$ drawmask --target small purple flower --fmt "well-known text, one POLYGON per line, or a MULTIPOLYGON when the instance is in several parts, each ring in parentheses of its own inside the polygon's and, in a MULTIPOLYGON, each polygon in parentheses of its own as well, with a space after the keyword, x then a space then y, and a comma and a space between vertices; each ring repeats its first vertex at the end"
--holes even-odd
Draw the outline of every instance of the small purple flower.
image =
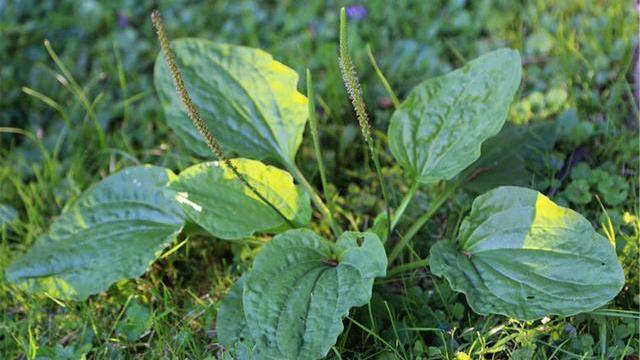
POLYGON ((129 20, 127 16, 124 12, 119 12, 118 15, 118 24, 120 28, 124 28, 128 27, 129 23, 129 20))
POLYGON ((346 7, 346 13, 347 17, 351 19, 358 20, 362 19, 366 16, 367 12, 367 10, 364 6, 360 5, 351 5, 346 7))

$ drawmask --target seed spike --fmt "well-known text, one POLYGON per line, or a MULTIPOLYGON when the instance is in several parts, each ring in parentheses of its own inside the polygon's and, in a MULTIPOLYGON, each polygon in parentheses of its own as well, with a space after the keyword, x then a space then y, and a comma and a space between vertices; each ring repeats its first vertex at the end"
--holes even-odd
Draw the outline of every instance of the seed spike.
POLYGON ((355 66, 351 60, 348 51, 346 16, 345 8, 341 8, 340 14, 339 63, 344 83, 358 120, 364 140, 368 146, 371 158, 373 162, 381 189, 385 206, 387 218, 387 236, 391 235, 391 214, 389 202, 389 198, 384 181, 378 155, 371 134, 371 128, 355 66))
POLYGON ((165 32, 163 21, 158 10, 154 10, 151 15, 152 22, 155 28, 158 39, 177 92, 187 111, 188 116, 202 135, 203 135, 208 146, 217 158, 228 166, 232 167, 226 158, 219 143, 211 133, 208 128, 207 124, 203 121, 186 88, 180 71, 178 67, 173 53, 170 47, 169 40, 165 32))
POLYGON ((371 128, 366 110, 365 104, 363 100, 361 87, 359 82, 354 64, 352 63, 348 53, 348 47, 346 23, 346 13, 344 8, 341 8, 340 19, 340 45, 339 64, 346 90, 351 101, 359 123, 364 140, 368 143, 371 141, 371 128))

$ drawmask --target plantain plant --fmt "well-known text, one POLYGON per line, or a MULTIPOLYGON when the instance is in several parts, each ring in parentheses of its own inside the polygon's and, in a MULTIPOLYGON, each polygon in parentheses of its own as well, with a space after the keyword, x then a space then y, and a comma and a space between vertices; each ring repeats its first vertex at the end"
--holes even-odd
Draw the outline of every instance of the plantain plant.
MULTIPOLYGON (((486 54, 449 73, 417 85, 401 103, 393 93, 389 94, 396 105, 388 130, 389 149, 404 172, 410 190, 397 206, 391 206, 356 73, 348 53, 344 9, 341 16, 339 65, 379 179, 386 205, 373 229, 361 232, 342 231, 332 211, 296 166, 295 159, 308 118, 325 196, 329 202, 314 113, 311 77, 307 71, 308 98, 296 90, 299 75, 261 50, 191 38, 168 41, 158 13, 152 15, 162 50, 156 61, 154 72, 155 85, 169 125, 193 154, 204 157, 215 156, 215 160, 194 165, 175 175, 171 170, 150 165, 125 168, 88 189, 56 219, 49 229, 26 254, 14 261, 6 271, 7 279, 27 291, 65 299, 83 300, 106 289, 114 282, 141 276, 168 245, 195 225, 217 239, 242 242, 256 234, 275 235, 260 250, 250 271, 241 276, 220 305, 217 322, 217 337, 234 357, 266 359, 315 359, 325 357, 344 328, 342 322, 351 308, 368 304, 375 279, 411 269, 429 266, 432 273, 446 278, 454 290, 464 293, 472 309, 479 314, 499 314, 528 321, 549 315, 568 316, 606 305, 621 289, 625 280, 613 246, 581 214, 557 205, 541 193, 524 187, 499 186, 476 198, 455 239, 442 239, 431 248, 428 259, 396 266, 394 262, 445 199, 464 185, 473 163, 480 157, 482 144, 501 130, 521 80, 521 60, 517 50, 501 49, 486 54), (396 225, 420 186, 446 181, 447 188, 386 252, 396 225), (310 229, 312 202, 332 232, 322 235, 310 229)), ((392 90, 373 62, 388 91, 392 90)))

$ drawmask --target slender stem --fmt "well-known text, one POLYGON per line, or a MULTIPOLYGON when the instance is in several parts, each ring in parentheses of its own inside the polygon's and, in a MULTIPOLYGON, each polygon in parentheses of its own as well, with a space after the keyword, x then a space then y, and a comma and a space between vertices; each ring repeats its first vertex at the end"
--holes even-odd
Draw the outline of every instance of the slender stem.
POLYGON ((418 187, 418 182, 414 181, 409 190, 409 191, 402 200, 398 208, 394 213, 391 224, 391 232, 397 224, 404 213, 409 204, 415 195, 418 187))
POLYGON ((324 203, 312 186, 305 177, 299 169, 295 164, 285 164, 288 170, 292 175, 305 189, 309 195, 311 199, 314 204, 323 215, 325 217, 328 219, 333 232, 336 237, 342 233, 342 229, 334 222, 329 209, 324 203))
POLYGON ((404 272, 415 269, 425 267, 427 266, 429 262, 429 258, 427 256, 427 258, 407 263, 398 266, 393 268, 388 271, 386 277, 391 277, 404 272))
POLYGON ((186 89, 182 75, 176 61, 167 36, 165 32, 164 25, 161 17, 159 11, 155 10, 151 15, 152 22, 156 30, 157 36, 168 68, 180 99, 184 106, 190 119, 194 125, 199 131, 203 137, 209 148, 213 153, 224 165, 230 169, 235 176, 239 179, 261 200, 273 209, 291 228, 295 228, 294 224, 272 203, 265 197, 252 185, 248 181, 238 170, 231 160, 226 157, 220 144, 210 131, 206 122, 202 120, 199 112, 186 89))
POLYGON ((602 319, 598 319, 598 323, 600 342, 600 359, 604 360, 607 356, 607 322, 602 319))
POLYGON ((444 203, 454 191, 457 186, 450 186, 432 203, 428 211, 419 217, 412 225, 407 232, 393 248, 388 258, 388 263, 390 264, 400 255, 402 251, 409 242, 418 232, 423 226, 437 211, 444 203))
POLYGON ((309 69, 306 70, 307 90, 308 106, 310 130, 319 171, 325 199, 330 203, 330 198, 328 192, 328 183, 326 177, 325 169, 320 147, 318 131, 318 124, 315 111, 315 103, 313 86, 311 73, 309 69))
POLYGON ((368 56, 377 75, 380 79, 387 92, 390 97, 393 104, 397 110, 400 106, 400 102, 398 98, 395 94, 386 78, 380 69, 372 53, 371 47, 368 43, 366 47, 368 56))
POLYGON ((319 141, 318 130, 318 124, 315 111, 315 99, 311 73, 309 69, 306 70, 307 90, 308 106, 310 130, 319 171, 322 185, 323 192, 325 199, 328 203, 327 209, 328 211, 328 218, 332 230, 337 229, 333 215, 333 202, 328 190, 328 184, 319 141))
MULTIPOLYGON (((391 224, 391 215, 390 202, 388 197, 388 193, 386 187, 383 177, 377 151, 373 147, 373 143, 371 139, 368 143, 369 144, 370 152, 371 157, 374 163, 374 166, 376 170, 377 177, 381 187, 383 199, 385 204, 385 208, 387 220, 387 233, 386 235, 387 239, 391 232, 392 229, 391 224)), ((388 240, 385 238, 383 241, 384 243, 388 240)))
POLYGON ((50 154, 45 147, 43 143, 36 135, 29 131, 18 128, 10 127, 0 127, 0 134, 5 133, 14 134, 18 134, 23 136, 34 142, 38 147, 44 158, 47 163, 50 163, 52 159, 51 158, 50 154))
POLYGON ((106 137, 103 129, 94 112, 94 107, 89 100, 86 95, 83 88, 77 83, 69 70, 59 58, 50 43, 46 38, 44 41, 44 46, 52 59, 62 73, 66 81, 62 86, 67 87, 66 83, 68 82, 70 91, 77 97, 87 113, 88 117, 92 120, 97 133, 99 142, 102 148, 106 147, 106 137))

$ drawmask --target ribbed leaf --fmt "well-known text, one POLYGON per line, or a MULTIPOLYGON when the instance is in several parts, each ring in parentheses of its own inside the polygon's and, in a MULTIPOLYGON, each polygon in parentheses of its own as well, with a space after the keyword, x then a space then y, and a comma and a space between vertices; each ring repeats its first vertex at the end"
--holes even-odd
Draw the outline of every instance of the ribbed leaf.
POLYGON ((521 74, 521 61, 518 52, 507 49, 502 49, 484 55, 470 62, 463 67, 441 77, 425 81, 412 90, 407 98, 391 117, 388 133, 391 150, 396 159, 413 178, 422 183, 430 183, 453 178, 479 157, 482 142, 498 133, 504 123, 511 100, 519 86, 521 74))
POLYGON ((482 146, 482 155, 459 176, 469 180, 464 183, 464 188, 477 193, 483 193, 499 186, 509 185, 516 186, 528 186, 533 178, 533 174, 526 165, 531 162, 542 162, 545 154, 553 148, 556 140, 554 124, 546 122, 537 122, 529 126, 517 126, 510 124, 506 124, 498 135, 486 141, 482 146))
POLYGON ((343 329, 342 321, 351 307, 365 305, 370 299, 374 278, 385 275, 387 263, 384 249, 378 237, 372 233, 344 232, 334 246, 308 229, 291 230, 276 236, 260 251, 246 280, 243 299, 244 310, 247 323, 256 344, 256 357, 262 359, 317 359, 325 356, 343 329))
POLYGON ((107 289, 109 285, 119 280, 133 278, 142 275, 164 248, 172 242, 183 226, 183 214, 175 201, 166 193, 166 186, 173 174, 167 169, 151 166, 139 166, 126 169, 108 177, 88 190, 52 224, 48 233, 39 238, 33 247, 24 255, 13 262, 7 270, 6 276, 11 282, 18 283, 29 292, 44 292, 60 298, 81 300, 91 295, 107 289))
POLYGON ((609 241, 595 231, 588 220, 572 210, 558 206, 542 194, 530 189, 515 187, 500 187, 479 197, 474 201, 470 215, 462 223, 457 241, 441 241, 432 247, 430 257, 431 271, 436 275, 446 277, 454 290, 464 292, 470 305, 479 314, 497 313, 524 320, 536 319, 549 315, 568 316, 600 307, 615 297, 624 284, 624 276, 614 249, 609 241))
MULTIPOLYGON (((244 239, 258 232, 274 232, 288 227, 287 223, 274 209, 264 202, 228 168, 215 161, 196 165, 182 171, 169 185, 176 193, 176 198, 181 207, 190 218, 214 236, 227 240, 244 239)), ((305 225, 310 221, 311 211, 308 195, 305 191, 296 187, 291 176, 287 172, 271 166, 267 166, 257 160, 235 159, 231 161, 254 188, 294 224, 305 225)))
POLYGON ((243 308, 243 290, 247 275, 243 275, 234 285, 230 291, 222 301, 217 314, 216 325, 216 331, 218 340, 229 352, 235 359, 246 358, 251 358, 253 350, 254 342, 251 337, 251 334, 247 326, 243 308))
MULTIPOLYGON (((284 163, 292 163, 301 141, 308 114, 307 98, 296 91, 298 76, 293 70, 274 60, 270 54, 258 49, 214 43, 200 39, 179 39, 171 43, 186 86, 203 119, 207 122, 210 130, 226 150, 235 152, 244 157, 259 159, 269 158, 284 163)), ((203 139, 189 119, 174 87, 163 56, 159 55, 156 61, 154 73, 155 86, 160 98, 169 125, 191 150, 200 156, 212 156, 203 139)))

